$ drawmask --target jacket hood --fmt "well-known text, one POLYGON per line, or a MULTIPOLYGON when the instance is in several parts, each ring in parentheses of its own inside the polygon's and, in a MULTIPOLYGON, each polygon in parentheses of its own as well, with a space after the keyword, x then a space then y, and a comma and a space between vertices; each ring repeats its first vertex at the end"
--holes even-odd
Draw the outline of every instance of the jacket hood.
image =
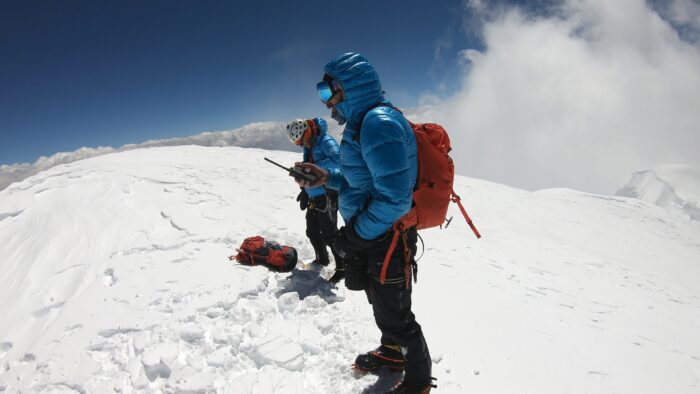
POLYGON ((361 117, 371 108, 384 101, 384 97, 378 75, 373 67, 364 56, 356 53, 345 53, 330 61, 324 68, 325 73, 340 83, 344 96, 344 100, 335 106, 336 110, 349 122, 361 123, 361 117))

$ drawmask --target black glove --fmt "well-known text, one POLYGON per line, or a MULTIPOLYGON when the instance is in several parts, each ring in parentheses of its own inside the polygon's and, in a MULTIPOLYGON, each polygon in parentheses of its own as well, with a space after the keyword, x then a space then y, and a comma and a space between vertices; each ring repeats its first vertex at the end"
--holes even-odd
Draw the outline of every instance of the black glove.
POLYGON ((368 248, 374 244, 376 240, 366 240, 357 234, 354 228, 354 219, 338 231, 337 235, 332 247, 339 257, 346 261, 351 260, 360 252, 368 248))
POLYGON ((296 199, 296 201, 298 201, 300 205, 300 209, 303 211, 304 210, 308 207, 309 199, 308 195, 305 190, 305 189, 302 188, 296 199))

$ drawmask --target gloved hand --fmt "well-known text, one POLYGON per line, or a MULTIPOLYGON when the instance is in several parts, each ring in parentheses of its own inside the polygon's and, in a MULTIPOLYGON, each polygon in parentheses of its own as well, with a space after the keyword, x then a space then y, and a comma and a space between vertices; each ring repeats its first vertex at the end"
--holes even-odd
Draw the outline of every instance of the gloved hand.
POLYGON ((302 188, 296 199, 296 201, 298 201, 300 205, 300 208, 303 212, 303 210, 307 209, 309 201, 309 197, 305 190, 305 189, 302 188))
POLYGON ((312 182, 307 181, 303 179, 294 179, 300 187, 316 187, 321 186, 327 183, 329 178, 329 172, 315 164, 311 163, 300 162, 296 162, 294 167, 300 167, 303 172, 316 176, 316 180, 312 182))
POLYGON ((360 251, 368 248, 376 242, 373 240, 366 240, 357 234, 354 228, 354 220, 351 220, 347 225, 339 229, 332 247, 339 257, 346 261, 354 259, 360 251))

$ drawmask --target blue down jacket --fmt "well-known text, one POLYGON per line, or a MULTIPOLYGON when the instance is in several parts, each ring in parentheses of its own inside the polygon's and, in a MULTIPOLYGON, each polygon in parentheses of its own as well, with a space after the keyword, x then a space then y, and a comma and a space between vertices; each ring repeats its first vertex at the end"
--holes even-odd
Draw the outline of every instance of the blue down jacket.
MULTIPOLYGON (((321 118, 315 118, 314 121, 317 125, 319 129, 319 134, 312 148, 304 147, 303 162, 314 163, 327 170, 331 171, 338 168, 340 160, 339 153, 339 145, 332 136, 327 134, 327 124, 325 120, 321 118)), ((315 197, 326 193, 325 187, 321 187, 307 188, 305 189, 309 197, 315 197)))
POLYGON ((347 122, 340 146, 340 167, 329 171, 328 187, 339 190, 339 210, 346 223, 355 218, 354 229, 363 239, 374 239, 386 232, 402 216, 410 210, 412 203, 412 192, 417 178, 417 151, 415 137, 411 126, 401 113, 392 107, 390 102, 385 99, 377 73, 364 57, 358 54, 346 53, 329 62, 325 67, 324 72, 340 83, 345 99, 334 107, 347 122))

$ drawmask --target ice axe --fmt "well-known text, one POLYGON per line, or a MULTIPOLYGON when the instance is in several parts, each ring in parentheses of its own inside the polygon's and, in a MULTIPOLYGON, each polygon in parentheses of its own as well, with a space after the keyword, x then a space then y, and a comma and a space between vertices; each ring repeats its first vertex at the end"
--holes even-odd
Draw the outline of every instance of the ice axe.
POLYGON ((297 166, 287 168, 280 164, 264 156, 264 160, 265 160, 283 169, 288 172, 289 176, 293 177, 297 180, 305 180, 312 184, 316 179, 315 175, 304 172, 302 168, 297 166))

